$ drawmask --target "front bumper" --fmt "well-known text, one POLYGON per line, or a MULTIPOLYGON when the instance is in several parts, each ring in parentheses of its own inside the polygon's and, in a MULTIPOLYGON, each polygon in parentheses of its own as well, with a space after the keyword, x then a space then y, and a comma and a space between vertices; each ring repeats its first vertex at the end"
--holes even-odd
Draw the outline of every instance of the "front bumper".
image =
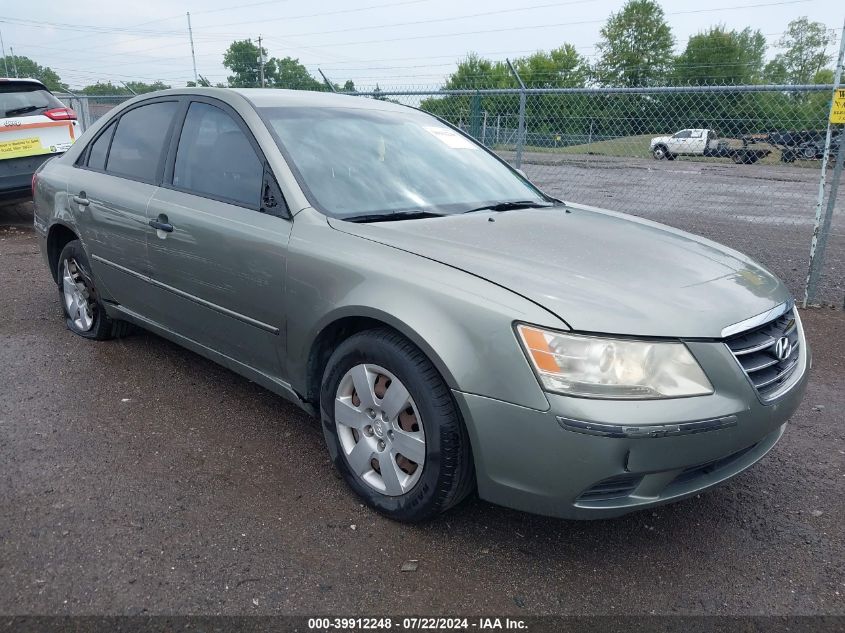
POLYGON ((548 394, 550 409, 539 411, 460 391, 453 391, 467 425, 475 460, 479 494, 484 500, 525 511, 564 518, 581 519, 611 518, 639 509, 685 498, 724 481, 753 465, 776 444, 804 395, 811 362, 810 352, 805 343, 796 384, 777 400, 763 404, 724 344, 706 342, 687 344, 707 372, 716 391, 710 396, 644 401, 614 401, 577 398, 548 394), (565 424, 566 420, 659 429, 656 433, 622 437, 577 431, 565 424), (722 420, 723 424, 706 424, 696 433, 685 423, 722 420))

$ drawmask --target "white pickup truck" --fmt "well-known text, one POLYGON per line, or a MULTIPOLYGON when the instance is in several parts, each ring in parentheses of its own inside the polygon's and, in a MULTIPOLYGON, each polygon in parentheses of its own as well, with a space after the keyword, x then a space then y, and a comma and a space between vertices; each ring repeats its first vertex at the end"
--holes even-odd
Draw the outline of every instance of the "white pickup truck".
POLYGON ((727 141, 720 139, 714 130, 708 129, 683 129, 670 136, 660 136, 651 139, 650 148, 653 157, 658 160, 673 160, 678 156, 684 155, 717 158, 730 158, 737 164, 751 164, 770 154, 771 150, 748 148, 749 139, 742 139, 743 146, 739 148, 731 147, 727 141))

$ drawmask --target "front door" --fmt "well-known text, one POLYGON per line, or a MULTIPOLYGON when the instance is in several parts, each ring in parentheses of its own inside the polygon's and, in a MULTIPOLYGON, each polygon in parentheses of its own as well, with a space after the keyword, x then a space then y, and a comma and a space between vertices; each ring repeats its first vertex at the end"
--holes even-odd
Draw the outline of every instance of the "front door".
POLYGON ((262 205, 263 188, 268 178, 264 158, 247 127, 234 111, 219 103, 198 100, 190 103, 178 141, 174 143, 164 185, 156 191, 148 206, 148 252, 152 279, 151 290, 156 296, 148 316, 169 329, 268 376, 282 379, 280 355, 284 353, 284 284, 288 241, 292 225, 288 219, 269 213, 262 205))

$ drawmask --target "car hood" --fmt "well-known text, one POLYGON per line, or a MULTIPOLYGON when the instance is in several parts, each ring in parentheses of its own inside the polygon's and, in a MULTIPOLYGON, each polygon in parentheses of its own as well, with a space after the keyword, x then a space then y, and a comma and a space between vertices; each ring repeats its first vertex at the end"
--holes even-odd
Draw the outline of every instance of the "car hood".
POLYGON ((426 219, 371 223, 353 223, 330 219, 329 224, 338 230, 390 246, 451 266, 506 288, 546 308, 578 331, 648 336, 720 338, 724 328, 764 312, 790 299, 787 289, 774 275, 742 254, 705 239, 643 219, 569 203, 564 207, 472 214, 426 219))

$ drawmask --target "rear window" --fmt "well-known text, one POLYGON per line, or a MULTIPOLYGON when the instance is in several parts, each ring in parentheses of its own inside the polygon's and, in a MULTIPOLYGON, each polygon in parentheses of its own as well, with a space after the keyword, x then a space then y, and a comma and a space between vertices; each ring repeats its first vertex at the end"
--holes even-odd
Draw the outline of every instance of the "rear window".
POLYGON ((89 153, 88 162, 89 167, 99 170, 104 170, 106 158, 110 142, 116 125, 113 122, 97 139, 92 145, 89 153))
POLYGON ((0 87, 0 112, 4 117, 23 116, 32 116, 39 115, 44 111, 52 108, 63 107, 62 103, 44 87, 37 84, 6 82, 1 82, 0 87))
POLYGON ((169 140, 168 134, 172 119, 177 108, 177 101, 159 102, 135 108, 122 115, 118 122, 108 155, 106 168, 107 172, 144 181, 154 180, 165 145, 169 140))

